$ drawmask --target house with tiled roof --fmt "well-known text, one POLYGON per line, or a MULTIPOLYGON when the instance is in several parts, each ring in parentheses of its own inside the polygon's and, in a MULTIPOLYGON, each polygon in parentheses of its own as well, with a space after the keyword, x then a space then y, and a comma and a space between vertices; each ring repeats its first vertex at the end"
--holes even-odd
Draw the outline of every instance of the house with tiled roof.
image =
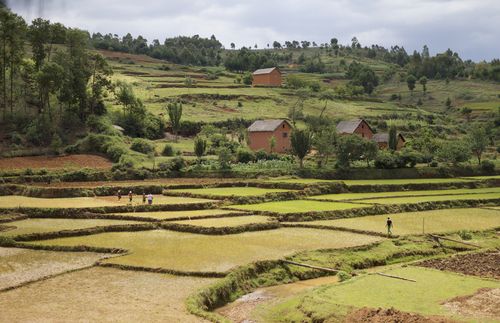
POLYGON ((253 77, 252 86, 271 86, 278 87, 282 85, 282 74, 278 67, 273 67, 271 68, 259 69, 253 72, 252 77, 253 77))
POLYGON ((291 145, 290 137, 293 126, 285 119, 269 119, 265 120, 257 120, 247 129, 248 137, 248 147, 254 151, 263 150, 267 152, 284 153, 290 151, 291 145), (274 138, 274 148, 271 144, 273 136, 274 138))

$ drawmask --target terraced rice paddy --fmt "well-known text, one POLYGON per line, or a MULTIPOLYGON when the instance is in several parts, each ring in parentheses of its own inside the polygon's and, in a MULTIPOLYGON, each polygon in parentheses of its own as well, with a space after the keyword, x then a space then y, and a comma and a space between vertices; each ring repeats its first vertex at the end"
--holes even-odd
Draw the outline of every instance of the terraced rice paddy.
POLYGON ((461 230, 483 230, 500 227, 500 212, 493 210, 474 208, 469 209, 452 209, 402 213, 397 214, 370 216, 331 220, 323 220, 307 222, 299 222, 299 224, 339 227, 358 230, 363 230, 384 233, 386 232, 385 223, 389 215, 394 223, 393 234, 397 235, 422 234, 424 228, 424 233, 436 233, 451 232, 461 230))
POLYGON ((308 200, 293 200, 289 201, 269 202, 264 203, 245 205, 237 205, 231 206, 231 208, 249 211, 257 211, 279 213, 299 213, 316 212, 331 211, 352 209, 359 208, 365 208, 371 206, 366 204, 347 203, 339 202, 327 202, 308 200))
POLYGON ((500 197, 500 187, 487 187, 489 188, 467 189, 434 190, 410 191, 384 192, 353 193, 330 194, 313 196, 309 197, 310 199, 321 200, 342 201, 359 200, 363 200, 375 198, 400 197, 432 196, 458 195, 488 193, 498 193, 500 197))
POLYGON ((175 223, 182 224, 197 226, 206 227, 229 227, 240 226, 244 225, 251 224, 267 223, 271 221, 271 217, 261 216, 252 216, 250 215, 248 216, 233 217, 210 219, 199 219, 179 221, 175 221, 175 223))
POLYGON ((240 234, 221 236, 210 236, 161 230, 134 232, 126 232, 106 233, 89 236, 65 238, 41 241, 37 244, 46 245, 71 246, 80 245, 119 248, 124 248, 130 250, 131 254, 106 260, 106 262, 122 265, 139 266, 154 268, 164 268, 182 271, 225 272, 237 266, 247 264, 255 260, 276 259, 304 250, 328 248, 339 248, 362 245, 381 240, 375 237, 341 232, 320 231, 313 229, 284 228, 268 231, 248 232, 240 234))
POLYGON ((226 196, 259 196, 272 193, 277 193, 288 192, 291 190, 281 189, 272 189, 253 187, 221 187, 217 188, 209 188, 187 189, 175 189, 169 190, 170 192, 181 193, 185 193, 225 197, 226 196))
POLYGON ((12 228, 7 231, 0 232, 0 236, 7 236, 11 237, 19 235, 67 230, 73 230, 96 227, 116 225, 133 224, 137 224, 141 222, 116 220, 86 219, 58 219, 33 218, 20 221, 10 222, 4 225, 12 228))
MULTIPOLYGON (((0 208, 15 208, 19 207, 38 208, 77 208, 96 207, 119 206, 125 206, 130 205, 126 196, 119 200, 115 196, 93 197, 56 198, 40 198, 10 195, 12 196, 0 196, 0 208)), ((211 200, 195 198, 165 196, 161 195, 155 195, 153 204, 186 204, 193 203, 210 202, 211 200)), ((132 205, 143 205, 141 197, 136 196, 133 201, 132 205)))
MULTIPOLYGON (((453 317, 454 313, 441 304, 446 301, 455 297, 473 294, 481 288, 500 288, 500 282, 430 269, 410 267, 383 271, 388 274, 415 280, 414 282, 392 279, 376 275, 365 275, 351 279, 343 283, 324 286, 288 300, 284 304, 280 304, 272 310, 269 317, 279 318, 279 321, 286 321, 292 317, 297 321, 301 321, 306 318, 306 313, 328 317, 348 307, 391 308, 402 311, 430 315, 441 315, 453 317)), ((469 319, 484 322, 489 319, 478 317, 469 317, 469 319)), ((461 317, 461 321, 465 318, 461 317)))
POLYGON ((362 201, 363 203, 378 204, 406 204, 428 202, 447 201, 470 200, 481 200, 496 199, 500 199, 500 191, 495 193, 469 194, 448 195, 438 196, 405 197, 384 198, 374 199, 366 199, 362 201))
POLYGON ((2 293, 0 300, 1 321, 6 322, 111 322, 201 322, 199 318, 188 313, 185 307, 185 299, 192 293, 205 286, 215 283, 217 279, 189 277, 177 277, 152 273, 128 271, 106 268, 93 268, 66 274, 31 284, 17 289, 2 293))
POLYGON ((288 183, 308 184, 317 183, 337 183, 342 182, 349 186, 354 185, 393 185, 416 184, 439 183, 456 183, 474 181, 489 179, 492 177, 464 177, 460 178, 432 178, 424 179, 426 178, 410 179, 385 179, 363 180, 329 180, 306 178, 274 178, 266 180, 267 182, 288 183))
POLYGON ((121 216, 125 216, 142 218, 146 218, 158 220, 187 219, 205 217, 215 217, 234 214, 239 213, 244 214, 244 212, 234 211, 236 210, 210 209, 204 209, 202 210, 173 211, 146 212, 129 212, 110 214, 112 216, 114 215, 118 217, 121 216))

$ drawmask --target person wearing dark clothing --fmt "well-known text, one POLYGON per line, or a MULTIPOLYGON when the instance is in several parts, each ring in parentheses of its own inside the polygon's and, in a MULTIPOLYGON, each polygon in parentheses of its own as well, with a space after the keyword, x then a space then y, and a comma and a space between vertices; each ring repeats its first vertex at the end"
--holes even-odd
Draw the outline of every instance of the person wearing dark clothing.
POLYGON ((142 201, 144 205, 146 202, 146 195, 144 192, 142 195, 142 201))
POLYGON ((132 191, 129 191, 129 195, 128 193, 129 198, 129 202, 132 203, 133 198, 133 194, 132 191))
POLYGON ((388 217, 387 220, 386 224, 387 230, 388 237, 389 236, 393 235, 392 234, 393 223, 390 217, 388 217))
POLYGON ((118 190, 117 195, 118 200, 121 200, 121 190, 118 190))

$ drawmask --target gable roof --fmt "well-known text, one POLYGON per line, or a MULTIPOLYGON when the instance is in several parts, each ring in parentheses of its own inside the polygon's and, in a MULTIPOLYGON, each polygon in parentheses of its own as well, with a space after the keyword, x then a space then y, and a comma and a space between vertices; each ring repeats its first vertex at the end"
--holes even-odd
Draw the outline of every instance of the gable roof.
POLYGON ((275 70, 276 70, 281 73, 279 69, 276 67, 271 67, 273 68, 269 68, 259 69, 253 72, 253 76, 254 75, 269 74, 270 73, 275 70))
POLYGON ((365 120, 361 119, 353 119, 355 120, 342 121, 337 124, 336 128, 338 133, 346 133, 350 134, 354 133, 354 132, 362 122, 365 122, 369 129, 373 132, 373 130, 370 126, 365 120))
MULTIPOLYGON (((377 133, 373 135, 372 140, 378 143, 388 143, 389 141, 389 134, 387 133, 377 133)), ((406 142, 406 141, 402 134, 400 133, 396 136, 399 138, 404 142, 406 142)))
POLYGON ((247 130, 250 132, 272 132, 276 130, 283 122, 286 122, 291 128, 291 126, 287 120, 283 119, 269 119, 265 120, 256 120, 247 130))

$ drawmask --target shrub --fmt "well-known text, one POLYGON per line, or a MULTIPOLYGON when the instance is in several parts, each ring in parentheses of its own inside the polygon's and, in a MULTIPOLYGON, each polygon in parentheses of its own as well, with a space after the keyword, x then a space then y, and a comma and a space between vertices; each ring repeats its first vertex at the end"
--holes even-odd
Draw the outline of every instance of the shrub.
POLYGON ((175 151, 172 145, 168 144, 166 144, 162 151, 162 155, 165 156, 173 156, 175 155, 175 151))
POLYGON ((388 151, 380 151, 377 156, 375 160, 375 166, 376 168, 385 169, 392 169, 397 168, 400 164, 400 162, 398 156, 388 151))
POLYGON ((439 165, 437 161, 433 161, 429 164, 430 166, 431 167, 438 167, 439 165))
POLYGON ((228 148, 224 147, 219 150, 218 157, 219 165, 221 169, 230 169, 231 156, 231 152, 228 148))
POLYGON ((343 271, 339 271, 337 274, 337 278, 338 277, 340 282, 341 282, 351 279, 351 275, 343 271))
POLYGON ((494 173, 495 169, 495 165, 492 161, 486 160, 485 160, 481 162, 481 168, 484 172, 489 173, 494 173))
POLYGON ((252 162, 255 160, 255 156, 253 152, 251 150, 244 148, 239 148, 237 151, 236 156, 237 162, 242 163, 247 163, 252 162))
POLYGON ((472 233, 470 231, 466 230, 462 230, 458 232, 458 234, 462 240, 471 240, 472 238, 472 233))
POLYGON ((144 139, 139 138, 135 138, 132 142, 131 147, 132 150, 145 154, 149 154, 154 153, 155 149, 155 148, 154 144, 153 144, 148 141, 144 139))
POLYGON ((258 160, 267 160, 268 158, 268 153, 264 150, 258 150, 255 154, 255 159, 258 160))
POLYGON ((170 161, 170 165, 169 169, 172 171, 180 171, 184 168, 186 167, 186 163, 184 159, 182 157, 178 156, 179 157, 175 157, 170 161))
POLYGON ((416 164, 422 161, 423 158, 421 154, 416 151, 409 148, 405 148, 400 152, 399 157, 400 161, 399 162, 401 167, 415 167, 416 164))

